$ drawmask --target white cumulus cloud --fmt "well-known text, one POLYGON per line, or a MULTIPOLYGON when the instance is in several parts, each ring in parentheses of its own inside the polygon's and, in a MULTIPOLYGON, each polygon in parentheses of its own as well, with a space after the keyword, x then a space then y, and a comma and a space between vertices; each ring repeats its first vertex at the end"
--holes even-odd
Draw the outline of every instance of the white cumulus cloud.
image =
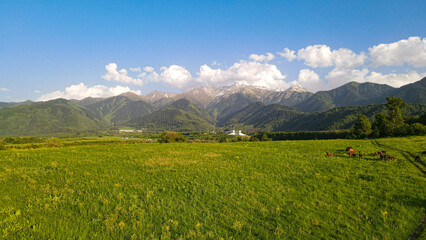
POLYGON ((367 56, 362 52, 359 54, 354 53, 352 50, 345 48, 341 48, 337 50, 331 50, 329 46, 325 45, 314 45, 298 50, 298 60, 304 60, 305 65, 315 68, 320 67, 327 67, 334 66, 338 68, 353 68, 358 66, 362 66, 367 58, 367 56))
POLYGON ((160 77, 160 76, 157 72, 153 71, 151 72, 143 72, 137 75, 138 78, 141 79, 145 82, 158 82, 160 77))
POLYGON ((330 47, 326 45, 314 45, 298 50, 298 60, 303 60, 305 61, 305 65, 307 65, 314 68, 319 67, 328 67, 333 65, 332 53, 330 47))
POLYGON ((338 68, 352 68, 364 65, 365 61, 366 61, 367 57, 363 51, 359 54, 354 53, 352 50, 345 48, 340 48, 340 49, 332 51, 332 58, 333 62, 337 69, 338 68))
POLYGON ((335 68, 327 74, 325 78, 328 80, 328 89, 335 88, 345 84, 352 81, 361 82, 365 82, 365 78, 366 76, 369 72, 369 70, 365 68, 361 69, 341 69, 335 68))
POLYGON ((370 82, 389 85, 393 87, 400 87, 404 85, 416 82, 425 77, 426 77, 426 72, 420 73, 416 71, 411 71, 407 73, 395 74, 396 73, 389 74, 385 74, 379 73, 372 71, 365 79, 365 81, 370 82))
POLYGON ((181 66, 176 65, 172 65, 168 67, 162 67, 161 69, 162 73, 160 75, 159 80, 179 89, 183 90, 184 89, 190 88, 194 84, 194 80, 192 77, 191 73, 183 67, 181 66))
POLYGON ((410 37, 407 39, 403 39, 399 41, 387 44, 381 44, 374 46, 369 49, 371 60, 376 66, 398 66, 402 65, 406 63, 410 64, 415 67, 426 67, 426 38, 421 39, 420 37, 410 37))
POLYGON ((320 78, 318 74, 313 71, 309 69, 303 69, 299 71, 298 79, 297 79, 296 83, 312 91, 316 91, 323 90, 325 86, 325 85, 324 81, 320 78))
POLYGON ((132 92, 140 95, 142 91, 136 90, 131 90, 129 87, 125 86, 108 87, 103 85, 96 85, 92 87, 89 87, 82 83, 76 85, 72 85, 68 87, 66 87, 64 91, 57 91, 45 94, 38 98, 37 101, 46 101, 59 98, 80 100, 89 97, 99 98, 115 96, 127 92, 132 92))
POLYGON ((418 81, 424 77, 426 77, 426 72, 420 73, 413 70, 407 73, 397 73, 385 74, 373 71, 371 72, 365 68, 360 70, 356 69, 334 69, 326 75, 326 79, 329 81, 327 87, 329 89, 335 88, 352 81, 361 82, 359 83, 368 82, 391 85, 393 87, 398 87, 418 81))
POLYGON ((253 54, 250 55, 249 58, 250 59, 254 61, 263 62, 268 62, 274 59, 276 57, 271 53, 266 53, 265 55, 261 55, 253 54))
POLYGON ((213 69, 206 65, 200 67, 199 77, 197 79, 198 82, 215 86, 227 86, 236 83, 240 83, 250 85, 275 89, 276 88, 285 88, 289 86, 283 79, 285 79, 285 77, 278 69, 275 65, 253 61, 241 61, 234 64, 227 69, 213 69))
POLYGON ((137 68, 129 68, 130 71, 135 72, 141 72, 141 68, 139 67, 135 67, 137 68))
POLYGON ((142 80, 128 76, 128 73, 126 69, 117 70, 117 64, 115 63, 109 63, 109 64, 105 66, 107 73, 101 77, 104 79, 110 81, 115 81, 124 83, 128 84, 132 84, 141 86, 142 84, 142 80))
POLYGON ((0 88, 0 91, 6 91, 4 92, 9 91, 11 90, 7 88, 0 88))
POLYGON ((289 48, 286 48, 282 51, 284 52, 277 52, 277 54, 285 58, 290 62, 291 62, 295 59, 297 58, 297 57, 294 50, 290 50, 289 48))
POLYGON ((154 70, 154 68, 150 66, 147 66, 142 69, 146 72, 153 72, 154 70))

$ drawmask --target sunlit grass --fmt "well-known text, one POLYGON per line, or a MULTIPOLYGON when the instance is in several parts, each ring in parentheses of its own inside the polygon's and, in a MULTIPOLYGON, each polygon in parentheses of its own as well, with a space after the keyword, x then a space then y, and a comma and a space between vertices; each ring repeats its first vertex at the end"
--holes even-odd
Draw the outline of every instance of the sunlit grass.
POLYGON ((423 164, 412 161, 415 155, 420 153, 426 145, 426 137, 368 140, 288 141, 277 142, 149 144, 115 144, 96 146, 76 146, 0 151, 0 236, 6 239, 20 238, 55 239, 71 238, 120 239, 160 238, 165 239, 281 239, 285 238, 304 239, 332 238, 347 239, 407 239, 417 226, 425 211, 426 184, 424 172, 426 168, 423 164), (349 158, 344 151, 348 145, 364 153, 364 159, 349 158), (398 160, 380 161, 372 153, 383 149, 398 160), (325 157, 325 151, 335 154, 333 158, 325 157))

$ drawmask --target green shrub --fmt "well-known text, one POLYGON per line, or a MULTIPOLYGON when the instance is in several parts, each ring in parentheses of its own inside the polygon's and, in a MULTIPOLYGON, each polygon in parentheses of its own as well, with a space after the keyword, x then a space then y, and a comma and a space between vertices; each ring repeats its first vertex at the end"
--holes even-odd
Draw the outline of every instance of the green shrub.
POLYGON ((251 137, 249 141, 254 142, 256 142, 260 140, 256 137, 251 137))
POLYGON ((418 123, 413 123, 415 124, 411 124, 409 127, 410 134, 415 135, 421 135, 426 133, 426 126, 422 125, 424 124, 418 123))
POLYGON ((64 145, 60 142, 60 140, 56 138, 49 138, 51 139, 47 139, 44 143, 43 145, 46 147, 50 148, 53 147, 60 147, 64 145))
POLYGON ((179 133, 172 131, 164 131, 164 133, 160 135, 158 141, 161 143, 166 143, 181 142, 185 142, 186 139, 185 138, 181 133, 179 133))
POLYGON ((360 115, 362 116, 359 116, 358 120, 355 124, 353 128, 353 133, 355 138, 364 138, 370 135, 372 131, 371 124, 369 120, 365 115, 360 115))

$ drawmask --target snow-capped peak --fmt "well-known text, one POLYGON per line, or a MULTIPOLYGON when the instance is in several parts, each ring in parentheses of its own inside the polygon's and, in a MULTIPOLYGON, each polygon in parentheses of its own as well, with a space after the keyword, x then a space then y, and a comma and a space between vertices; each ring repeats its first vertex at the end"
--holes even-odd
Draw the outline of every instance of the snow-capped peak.
POLYGON ((296 84, 297 85, 294 85, 287 89, 286 91, 293 92, 310 92, 310 91, 306 89, 301 86, 296 84))

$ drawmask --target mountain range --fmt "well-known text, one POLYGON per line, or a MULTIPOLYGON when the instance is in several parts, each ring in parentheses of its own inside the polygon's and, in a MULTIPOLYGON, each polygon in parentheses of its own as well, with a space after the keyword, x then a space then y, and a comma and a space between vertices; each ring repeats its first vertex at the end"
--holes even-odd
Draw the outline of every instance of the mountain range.
POLYGON ((199 87, 180 94, 175 93, 155 91, 143 96, 132 93, 125 93, 117 96, 106 98, 86 98, 82 100, 68 100, 60 99, 44 102, 34 102, 30 101, 15 103, 0 103, 0 135, 20 135, 49 134, 61 132, 82 131, 101 129, 106 129, 116 126, 127 126, 152 130, 203 131, 217 127, 224 128, 250 126, 257 130, 280 131, 319 130, 343 129, 351 127, 359 114, 364 114, 371 118, 377 113, 384 110, 384 104, 387 96, 395 96, 403 98, 408 104, 406 115, 420 115, 425 111, 426 97, 426 77, 419 81, 398 88, 394 88, 384 84, 350 82, 335 89, 313 93, 297 85, 283 91, 238 84, 231 86, 220 88, 209 86, 199 87))

